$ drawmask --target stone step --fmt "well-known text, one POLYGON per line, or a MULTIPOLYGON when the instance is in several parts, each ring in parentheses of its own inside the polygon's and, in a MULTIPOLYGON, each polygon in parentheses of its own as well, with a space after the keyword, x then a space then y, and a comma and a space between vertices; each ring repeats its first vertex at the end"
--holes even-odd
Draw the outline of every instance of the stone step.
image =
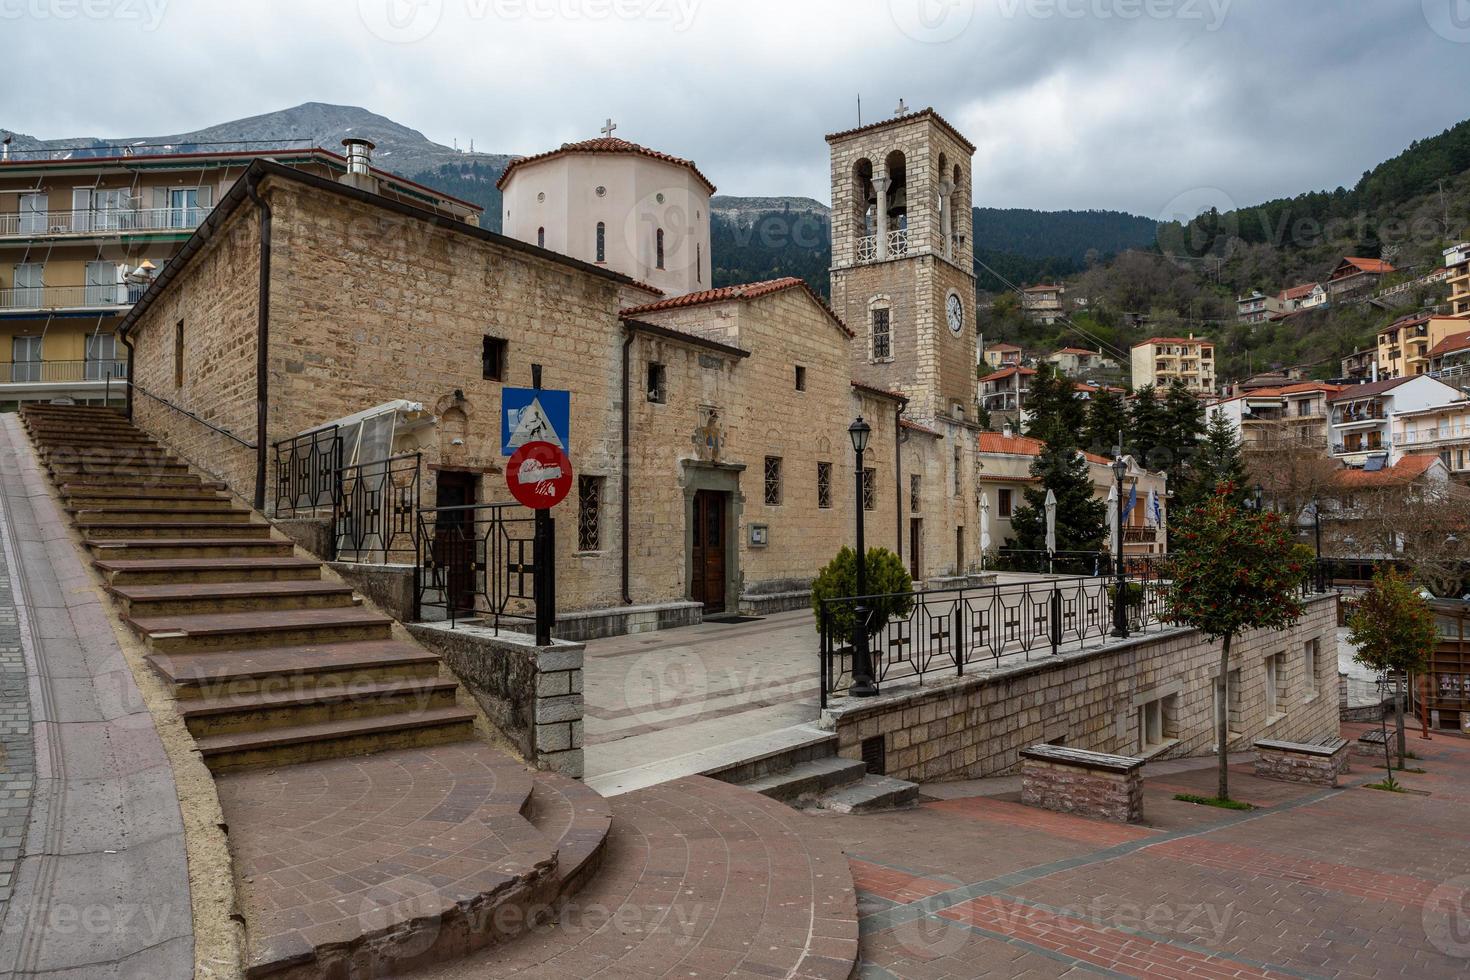
POLYGON ((355 643, 329 643, 175 653, 151 653, 146 656, 153 668, 174 684, 180 701, 201 697, 220 697, 261 692, 307 691, 326 686, 436 677, 440 674, 438 657, 415 645, 390 639, 355 643))
POLYGON ((377 717, 329 721, 250 732, 213 735, 197 738, 196 743, 208 767, 215 772, 270 765, 277 766, 464 740, 472 737, 474 715, 469 711, 455 707, 377 717))
POLYGON ((772 773, 788 770, 803 761, 836 755, 837 735, 808 724, 800 724, 722 743, 678 756, 591 777, 587 781, 588 785, 604 796, 614 796, 655 785, 685 776, 703 774, 725 782, 737 784, 772 773))
POLYGON ((88 538, 84 542, 99 559, 228 558, 287 556, 294 554, 292 542, 267 538, 253 539, 227 538, 178 538, 172 539, 154 538, 148 539, 88 538))
POLYGON ((203 494, 192 497, 182 497, 70 496, 64 509, 70 514, 102 513, 109 514, 138 514, 159 515, 240 513, 248 516, 248 511, 239 508, 235 502, 227 498, 211 494, 203 494))
POLYGON ((232 501, 231 497, 221 492, 224 485, 203 486, 115 487, 97 484, 69 483, 60 488, 63 497, 71 504, 79 506, 91 501, 145 502, 162 505, 171 502, 187 503, 197 501, 232 501))
POLYGON ((89 540, 107 540, 111 539, 144 540, 158 539, 175 540, 192 538, 245 540, 254 539, 270 540, 271 525, 251 522, 248 512, 243 520, 190 520, 183 518, 171 518, 167 521, 111 520, 93 517, 76 519, 75 526, 89 540))
POLYGON ((393 619, 357 606, 336 609, 275 610, 229 613, 128 618, 127 622, 146 637, 152 650, 163 653, 292 645, 390 638, 393 619))
POLYGON ((182 558, 101 560, 93 563, 110 585, 121 586, 198 583, 312 581, 320 580, 320 563, 313 559, 290 557, 262 557, 258 558, 222 558, 190 559, 182 558))
POLYGON ((154 475, 142 474, 121 475, 117 474, 104 475, 88 473, 81 473, 59 476, 53 473, 52 478, 65 493, 76 493, 99 489, 159 492, 174 490, 225 490, 224 484, 216 481, 206 481, 193 473, 175 473, 154 475))
POLYGON ((560 898, 565 899, 576 893, 596 874, 605 856, 605 846, 610 828, 612 812, 608 801, 576 779, 556 772, 536 773, 532 792, 523 813, 532 826, 555 845, 557 856, 557 874, 560 880, 560 898))
POLYGON ((358 604, 352 589, 334 582, 318 581, 279 581, 170 584, 111 586, 112 594, 120 600, 127 615, 136 618, 266 610, 345 607, 358 604))
POLYGON ((150 524, 250 524, 251 512, 236 506, 228 500, 186 502, 194 505, 186 509, 181 507, 129 506, 100 506, 93 504, 82 506, 68 506, 64 509, 74 515, 73 520, 80 527, 109 527, 135 523, 150 524))
POLYGON ((162 463, 154 465, 120 466, 75 462, 48 463, 47 469, 53 480, 59 483, 73 482, 83 478, 94 478, 98 480, 109 480, 114 478, 127 479, 133 481, 156 481, 171 477, 187 477, 197 480, 184 465, 162 463))
POLYGON ((72 462, 103 466, 147 465, 176 464, 180 462, 173 454, 159 447, 148 445, 134 445, 109 439, 106 444, 99 444, 91 446, 50 446, 39 454, 48 467, 72 462))
POLYGON ((814 798, 830 791, 857 783, 867 775, 866 766, 860 761, 831 756, 802 762, 785 771, 772 773, 739 783, 744 787, 771 798, 786 802, 814 798))
POLYGON ((177 707, 196 739, 216 735, 255 732, 327 722, 360 719, 456 707, 456 682, 436 677, 385 680, 362 680, 340 685, 322 684, 307 689, 273 690, 180 700, 177 707))
POLYGON ((889 777, 869 774, 865 776, 857 783, 830 791, 818 798, 817 807, 840 813, 853 814, 867 813, 910 805, 916 802, 918 797, 918 784, 889 777))

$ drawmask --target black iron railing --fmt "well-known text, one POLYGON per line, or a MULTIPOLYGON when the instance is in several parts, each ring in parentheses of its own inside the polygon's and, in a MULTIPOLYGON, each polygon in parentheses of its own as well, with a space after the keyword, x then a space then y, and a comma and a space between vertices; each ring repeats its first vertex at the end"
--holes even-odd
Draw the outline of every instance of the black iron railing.
POLYGON ((343 454, 342 438, 338 426, 332 425, 273 444, 275 484, 275 517, 282 518, 311 516, 321 512, 335 513, 341 485, 343 454))
POLYGON ((334 556, 337 560, 364 563, 409 565, 416 563, 419 549, 416 516, 419 510, 422 454, 412 453, 340 468, 333 517, 334 556))
POLYGON ((1051 553, 1044 550, 1008 548, 999 548, 993 570, 1084 576, 1101 575, 1108 568, 1109 556, 1101 552, 1075 551, 1062 551, 1051 553))
POLYGON ((521 625, 534 620, 536 611, 536 541, 534 512, 511 502, 421 509, 418 513, 418 569, 416 592, 419 619, 425 608, 442 610, 451 623, 462 618, 485 618, 498 628, 508 619, 521 625))
MULTIPOLYGON (((1064 644, 1106 637, 1113 631, 1117 579, 1104 575, 1063 577, 1046 580, 951 590, 923 591, 909 594, 828 599, 819 608, 821 703, 826 708, 829 698, 844 692, 851 680, 853 611, 859 605, 897 610, 871 637, 869 646, 875 682, 908 680, 922 683, 927 674, 960 674, 973 665, 997 666, 1005 658, 1031 659, 1033 655, 1056 655, 1064 644)), ((1158 559, 1128 558, 1122 594, 1129 635, 1163 629, 1167 583, 1158 559)))

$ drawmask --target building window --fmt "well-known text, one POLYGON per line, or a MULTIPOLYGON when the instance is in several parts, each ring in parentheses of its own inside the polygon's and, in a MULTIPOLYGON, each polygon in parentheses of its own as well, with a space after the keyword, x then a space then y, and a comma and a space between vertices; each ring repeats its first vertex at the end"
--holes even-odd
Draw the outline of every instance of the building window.
POLYGON ((806 391, 806 368, 798 364, 795 368, 795 389, 798 391, 806 391))
POLYGON ((773 506, 781 505, 782 500, 782 461, 780 457, 773 457, 767 456, 764 461, 764 500, 766 505, 773 506))
POLYGON ((817 502, 819 508, 828 509, 832 508, 832 464, 828 462, 817 462, 817 502))
POLYGON ((545 227, 539 227, 537 234, 537 243, 538 247, 545 247, 545 227))
POLYGON ((922 498, 921 489, 921 476, 918 474, 910 474, 910 512, 918 514, 921 510, 921 502, 922 498))
POLYGON ((696 243, 696 281, 702 283, 702 243, 696 243))
POLYGON ((606 227, 604 222, 598 222, 596 226, 596 261, 601 263, 606 261, 606 253, 605 249, 606 237, 606 227))
POLYGON ((871 356, 873 360, 886 360, 892 356, 890 308, 881 307, 871 310, 871 356))
POLYGON ((667 374, 665 365, 651 361, 648 365, 647 380, 647 397, 649 402, 660 404, 666 403, 667 397, 667 374))
POLYGON ((176 322, 174 342, 174 381, 175 387, 181 387, 183 383, 184 367, 184 320, 180 319, 176 322))
POLYGON ((506 376, 506 368, 508 340, 487 335, 483 337, 482 352, 482 375, 485 380, 504 381, 506 376))
POLYGON ((1308 696, 1314 696, 1318 693, 1317 668, 1320 641, 1316 637, 1305 642, 1304 647, 1303 667, 1305 683, 1308 696))
POLYGON ((998 490, 998 504, 997 508, 998 516, 1004 518, 1010 518, 1012 515, 1012 503, 1013 491, 1008 488, 1002 488, 998 490))
POLYGON ((98 333, 87 336, 85 355, 85 379, 91 381, 103 380, 110 374, 117 372, 116 339, 115 335, 98 333))
POLYGON ((656 236, 655 250, 656 254, 656 267, 659 269, 665 269, 664 233, 663 229, 656 229, 656 236))
POLYGON ((12 342, 12 363, 10 380, 14 382, 38 382, 42 380, 42 358, 43 338, 39 336, 16 336, 12 342))
POLYGON ((862 495, 864 509, 870 511, 876 510, 876 468, 866 467, 863 471, 862 495))
POLYGON ((600 549, 600 524, 602 496, 604 477, 582 475, 578 476, 578 550, 584 552, 596 551, 600 549))
POLYGON ((962 486, 962 478, 961 474, 962 460, 961 446, 957 442, 953 451, 953 481, 952 492, 953 496, 957 497, 961 496, 962 486))
POLYGON ((1149 701, 1141 705, 1138 712, 1139 734, 1139 752, 1146 752, 1158 749, 1170 740, 1177 737, 1176 724, 1177 695, 1170 695, 1149 701))
POLYGON ((1282 696, 1285 677, 1284 672, 1284 654, 1279 653, 1265 658, 1266 706, 1268 719, 1276 716, 1282 713, 1282 696))

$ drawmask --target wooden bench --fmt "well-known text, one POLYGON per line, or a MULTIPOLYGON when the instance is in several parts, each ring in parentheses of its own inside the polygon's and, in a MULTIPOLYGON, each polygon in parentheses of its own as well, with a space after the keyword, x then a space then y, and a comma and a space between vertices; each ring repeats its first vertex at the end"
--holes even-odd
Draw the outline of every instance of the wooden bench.
POLYGON ((1022 803, 1059 812, 1079 814, 1121 822, 1138 822, 1142 820, 1143 797, 1142 786, 1143 759, 1040 743, 1022 750, 1022 803))
POLYGON ((1338 777, 1349 770, 1349 742, 1339 737, 1326 737, 1310 742, 1295 742, 1271 739, 1259 739, 1254 742, 1256 757, 1254 769, 1257 777, 1333 787, 1338 786, 1338 777))

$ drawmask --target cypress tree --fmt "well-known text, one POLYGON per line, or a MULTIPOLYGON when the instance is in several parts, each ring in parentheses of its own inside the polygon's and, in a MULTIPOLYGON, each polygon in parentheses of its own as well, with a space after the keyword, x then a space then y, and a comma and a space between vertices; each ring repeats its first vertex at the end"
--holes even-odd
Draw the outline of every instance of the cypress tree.
POLYGON ((1032 464, 1030 473, 1039 479, 1039 484, 1027 487, 1023 492, 1025 503, 1013 513, 1012 524, 1017 548, 1044 551, 1046 533, 1045 504, 1046 490, 1052 490, 1057 500, 1056 541, 1057 551, 1096 552, 1101 550, 1105 534, 1106 502, 1096 499, 1087 461, 1074 446, 1048 443, 1032 464))

